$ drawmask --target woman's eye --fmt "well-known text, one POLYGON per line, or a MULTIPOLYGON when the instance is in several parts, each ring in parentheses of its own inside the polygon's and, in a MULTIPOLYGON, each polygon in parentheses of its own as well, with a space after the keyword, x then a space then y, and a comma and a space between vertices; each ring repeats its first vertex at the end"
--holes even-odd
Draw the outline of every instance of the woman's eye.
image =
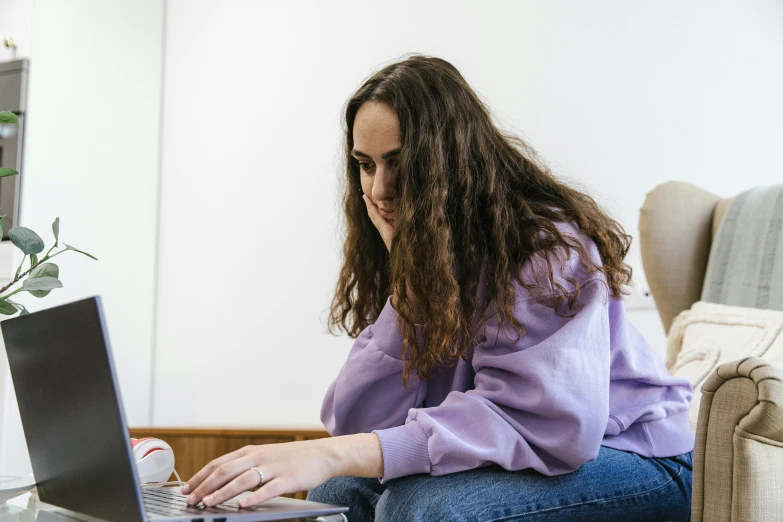
POLYGON ((363 162, 359 162, 359 165, 362 170, 367 171, 371 169, 372 167, 373 166, 369 163, 363 162))

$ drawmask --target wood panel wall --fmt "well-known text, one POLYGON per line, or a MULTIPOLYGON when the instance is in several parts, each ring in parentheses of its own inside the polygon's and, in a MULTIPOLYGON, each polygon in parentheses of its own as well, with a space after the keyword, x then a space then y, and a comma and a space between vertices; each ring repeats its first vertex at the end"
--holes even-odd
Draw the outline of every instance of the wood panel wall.
MULTIPOLYGON (((309 440, 330 437, 325 430, 262 430, 240 429, 202 429, 180 428, 130 428, 132 438, 155 437, 163 440, 171 446, 175 456, 175 468, 183 480, 187 480, 204 466, 214 459, 248 445, 256 445, 309 440)), ((291 496, 295 498, 305 499, 307 492, 301 492, 291 496)))

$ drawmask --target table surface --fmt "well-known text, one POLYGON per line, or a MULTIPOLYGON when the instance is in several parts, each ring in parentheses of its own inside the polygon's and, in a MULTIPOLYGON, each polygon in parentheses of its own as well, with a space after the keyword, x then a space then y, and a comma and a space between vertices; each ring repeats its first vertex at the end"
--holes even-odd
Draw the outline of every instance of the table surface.
MULTIPOLYGON (((29 492, 9 500, 4 504, 0 506, 0 522, 36 522, 39 517, 39 513, 43 511, 55 516, 59 508, 42 502, 38 499, 36 494, 29 492)), ((51 520, 52 517, 45 517, 51 520)))

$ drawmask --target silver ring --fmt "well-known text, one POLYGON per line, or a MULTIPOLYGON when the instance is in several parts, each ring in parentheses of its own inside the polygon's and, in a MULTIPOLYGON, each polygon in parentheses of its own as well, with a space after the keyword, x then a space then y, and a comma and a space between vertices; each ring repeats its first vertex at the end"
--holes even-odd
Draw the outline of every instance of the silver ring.
POLYGON ((265 479, 264 475, 262 471, 255 467, 253 467, 250 469, 256 472, 257 472, 260 477, 260 481, 258 485, 259 486, 263 485, 265 481, 265 479))

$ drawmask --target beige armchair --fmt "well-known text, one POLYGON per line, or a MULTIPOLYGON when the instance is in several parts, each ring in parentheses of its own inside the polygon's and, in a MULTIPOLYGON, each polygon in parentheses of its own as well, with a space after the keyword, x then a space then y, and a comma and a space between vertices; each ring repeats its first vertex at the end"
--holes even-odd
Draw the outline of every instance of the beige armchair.
MULTIPOLYGON (((702 397, 699 407, 694 458, 692 520, 698 522, 783 520, 783 365, 756 357, 747 357, 718 367, 701 385, 702 397)), ((663 323, 668 332, 678 314, 688 309, 701 298, 711 247, 730 202, 687 183, 670 182, 658 187, 649 194, 640 214, 640 241, 644 268, 663 323)), ((724 302, 723 305, 737 305, 741 303, 724 302)), ((783 339, 778 327, 778 339, 783 339)), ((743 255, 757 255, 754 251, 743 255)), ((671 352, 667 364, 671 365, 671 352)))

